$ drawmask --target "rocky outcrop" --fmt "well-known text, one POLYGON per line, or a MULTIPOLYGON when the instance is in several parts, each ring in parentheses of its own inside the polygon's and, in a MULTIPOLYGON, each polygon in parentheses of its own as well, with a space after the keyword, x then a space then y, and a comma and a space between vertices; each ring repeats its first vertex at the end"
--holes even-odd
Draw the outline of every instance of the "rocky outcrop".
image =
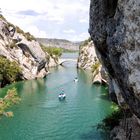
MULTIPOLYGON (((121 97, 129 106, 132 112, 140 119, 140 40, 139 42, 140 34, 140 1, 138 0, 91 0, 90 11, 90 25, 89 32, 98 52, 100 53, 102 63, 108 72, 110 76, 111 81, 113 81, 113 87, 117 87, 117 97, 121 97)), ((118 98, 118 102, 120 102, 120 98, 118 98)))
POLYGON ((77 66, 79 68, 86 69, 90 69, 91 70, 93 65, 98 59, 96 54, 95 47, 92 41, 87 41, 87 43, 84 43, 84 44, 80 46, 79 54, 77 66))
POLYGON ((102 58, 102 61, 107 69, 109 73, 111 78, 114 79, 115 82, 118 86, 122 95, 125 100, 129 105, 133 112, 140 118, 140 100, 139 102, 140 84, 140 71, 140 65, 139 61, 140 47, 139 48, 140 43, 138 39, 140 36, 139 20, 140 6, 140 2, 136 0, 123 1, 121 0, 111 2, 111 0, 107 2, 108 1, 102 0, 91 0, 90 17, 90 29, 89 31, 97 49, 100 53, 102 58))
POLYGON ((117 126, 111 131, 111 135, 110 136, 111 140, 117 140, 115 139, 122 140, 132 140, 130 139, 135 140, 139 140, 140 138, 140 127, 135 116, 130 117, 126 118, 125 117, 125 122, 124 119, 121 119, 119 126, 117 126))
POLYGON ((45 53, 40 46, 40 45, 32 35, 29 34, 31 33, 25 33, 20 29, 17 27, 6 21, 2 15, 0 15, 0 56, 2 56, 6 58, 11 61, 14 61, 18 63, 22 70, 22 79, 34 79, 40 77, 44 77, 48 72, 48 67, 53 65, 51 64, 53 58, 50 57, 49 54, 45 53), (51 58, 51 62, 49 61, 51 58))
POLYGON ((83 44, 81 44, 79 52, 79 54, 77 66, 79 68, 81 68, 85 70, 90 70, 93 74, 92 80, 93 78, 93 83, 97 83, 101 84, 103 83, 107 83, 107 77, 105 76, 106 74, 105 69, 104 69, 99 61, 99 59, 98 59, 94 44, 93 45, 93 41, 91 41, 90 37, 89 39, 84 41, 83 44))

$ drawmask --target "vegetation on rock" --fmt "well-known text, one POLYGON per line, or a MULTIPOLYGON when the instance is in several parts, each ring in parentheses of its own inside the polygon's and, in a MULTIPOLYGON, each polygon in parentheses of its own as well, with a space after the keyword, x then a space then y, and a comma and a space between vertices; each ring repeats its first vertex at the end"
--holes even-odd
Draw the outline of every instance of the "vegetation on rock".
POLYGON ((21 68, 19 66, 16 62, 11 62, 7 59, 1 56, 0 57, 0 81, 2 86, 3 86, 10 83, 17 81, 21 80, 20 79, 21 72, 21 68))
POLYGON ((117 105, 114 103, 111 107, 113 110, 112 114, 108 115, 107 117, 102 120, 102 122, 97 125, 97 129, 101 129, 107 131, 109 131, 113 129, 114 127, 119 126, 121 121, 124 121, 125 124, 126 118, 128 118, 132 117, 132 114, 129 108, 127 107, 129 106, 124 105, 126 106, 121 106, 121 107, 117 105))
POLYGON ((99 68, 101 65, 101 63, 99 61, 99 60, 95 62, 92 66, 92 72, 99 70, 99 68))
POLYGON ((119 125, 120 119, 124 118, 123 117, 123 110, 116 105, 114 106, 113 104, 114 108, 113 106, 114 110, 113 113, 109 115, 105 118, 102 120, 102 122, 97 125, 97 129, 107 130, 106 131, 108 130, 109 131, 113 129, 114 127, 119 125))
POLYGON ((36 40, 35 37, 28 32, 26 33, 24 34, 26 35, 24 35, 27 40, 29 41, 36 40))
POLYGON ((44 52, 46 52, 51 56, 53 57, 55 54, 56 57, 60 57, 62 54, 62 49, 61 48, 57 48, 49 46, 45 46, 41 44, 41 48, 42 48, 44 52))
POLYGON ((6 21, 6 20, 2 14, 0 14, 0 19, 1 19, 5 21, 6 21))
POLYGON ((101 66, 101 64, 99 60, 97 60, 92 66, 91 71, 93 74, 93 78, 95 78, 95 76, 99 74, 101 66))
POLYGON ((87 46, 88 44, 91 40, 90 36, 89 38, 82 43, 81 44, 79 47, 82 48, 83 46, 87 46))

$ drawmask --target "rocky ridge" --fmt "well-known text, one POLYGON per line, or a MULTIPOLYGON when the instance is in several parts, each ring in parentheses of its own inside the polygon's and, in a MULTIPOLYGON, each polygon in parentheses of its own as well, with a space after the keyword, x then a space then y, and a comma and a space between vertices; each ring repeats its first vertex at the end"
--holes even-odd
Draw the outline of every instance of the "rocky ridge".
POLYGON ((85 44, 81 45, 79 52, 78 62, 77 66, 80 68, 87 69, 92 69, 93 64, 98 60, 95 50, 95 49, 94 45, 92 41, 89 41, 85 44))
POLYGON ((30 33, 26 33, 19 28, 20 27, 15 26, 7 21, 1 14, 0 17, 0 56, 4 57, 13 62, 14 61, 21 67, 22 71, 22 79, 34 79, 40 77, 44 77, 49 72, 48 69, 49 66, 53 66, 57 65, 53 58, 50 57, 47 53, 43 51, 40 45, 36 40, 30 33))
POLYGON ((83 42, 83 44, 81 44, 79 52, 79 54, 77 66, 79 68, 81 68, 85 70, 90 70, 93 74, 93 78, 92 76, 93 82, 94 83, 98 83, 102 84, 103 83, 107 83, 106 79, 107 81, 106 73, 104 69, 99 61, 93 41, 91 41, 90 37, 89 39, 83 42))

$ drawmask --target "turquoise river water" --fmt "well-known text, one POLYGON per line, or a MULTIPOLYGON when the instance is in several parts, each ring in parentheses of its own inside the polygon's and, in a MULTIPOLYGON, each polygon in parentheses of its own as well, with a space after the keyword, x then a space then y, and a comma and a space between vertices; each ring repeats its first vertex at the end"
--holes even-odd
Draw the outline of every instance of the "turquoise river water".
MULTIPOLYGON (((106 98, 105 93, 107 93, 106 87, 92 85, 90 76, 89 72, 82 71, 76 69, 76 64, 72 63, 65 63, 63 67, 59 67, 51 69, 51 73, 44 79, 20 82, 6 87, 0 91, 1 96, 6 92, 8 88, 16 87, 19 94, 21 98, 21 102, 17 105, 10 108, 14 113, 14 117, 10 118, 2 117, 0 120, 0 140, 108 140, 107 135, 100 131, 96 130, 95 124, 96 125, 106 116, 112 112, 111 107, 111 102, 106 98), (58 95, 63 87, 66 94, 66 100, 62 101, 58 101, 58 95), (76 83, 74 81, 75 76, 80 80, 76 83)), ((67 55, 65 53, 64 58, 69 57, 67 58, 75 57, 75 54, 67 55)))

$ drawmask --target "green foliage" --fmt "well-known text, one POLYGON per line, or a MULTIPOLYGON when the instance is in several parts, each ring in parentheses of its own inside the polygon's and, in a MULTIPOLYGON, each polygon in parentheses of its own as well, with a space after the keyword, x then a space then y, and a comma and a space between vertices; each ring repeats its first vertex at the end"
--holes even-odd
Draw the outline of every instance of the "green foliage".
POLYGON ((8 25, 9 28, 10 26, 14 28, 15 28, 14 24, 11 23, 7 21, 8 25))
POLYGON ((35 37, 28 32, 26 33, 25 34, 25 38, 29 41, 36 40, 35 37))
POLYGON ((0 19, 1 19, 5 21, 6 21, 6 20, 2 14, 0 14, 0 19))
POLYGON ((87 46, 90 41, 91 41, 91 37, 90 37, 82 43, 79 47, 82 48, 83 46, 87 46))
POLYGON ((111 106, 111 110, 112 108, 114 112, 118 112, 120 110, 119 106, 115 103, 114 102, 111 106))
POLYGON ((20 99, 17 94, 16 88, 11 88, 13 89, 9 89, 7 92, 6 96, 4 98, 0 98, 0 116, 3 115, 7 116, 8 117, 12 117, 13 116, 13 112, 9 111, 7 112, 6 110, 11 106, 14 104, 15 104, 19 103, 20 99))
POLYGON ((60 57, 62 54, 62 49, 60 48, 52 47, 50 46, 48 47, 41 44, 41 49, 42 47, 43 51, 48 53, 49 55, 53 57, 55 54, 56 57, 60 57))
POLYGON ((1 77, 0 75, 1 79, 0 80, 5 82, 6 83, 12 83, 12 82, 20 80, 19 76, 21 73, 21 69, 17 63, 15 62, 11 62, 7 59, 3 57, 0 57, 0 73, 1 77))
POLYGON ((21 30, 17 25, 16 28, 17 33, 24 34, 25 34, 23 30, 21 30))
POLYGON ((92 72, 97 71, 101 65, 102 64, 98 61, 96 61, 92 66, 92 72))
POLYGON ((120 118, 121 120, 123 117, 123 113, 122 109, 121 109, 118 107, 114 106, 115 108, 113 109, 115 109, 113 113, 109 115, 104 119, 103 119, 101 124, 100 122, 97 126, 97 129, 108 130, 108 131, 112 130, 115 126, 119 125, 120 118))

